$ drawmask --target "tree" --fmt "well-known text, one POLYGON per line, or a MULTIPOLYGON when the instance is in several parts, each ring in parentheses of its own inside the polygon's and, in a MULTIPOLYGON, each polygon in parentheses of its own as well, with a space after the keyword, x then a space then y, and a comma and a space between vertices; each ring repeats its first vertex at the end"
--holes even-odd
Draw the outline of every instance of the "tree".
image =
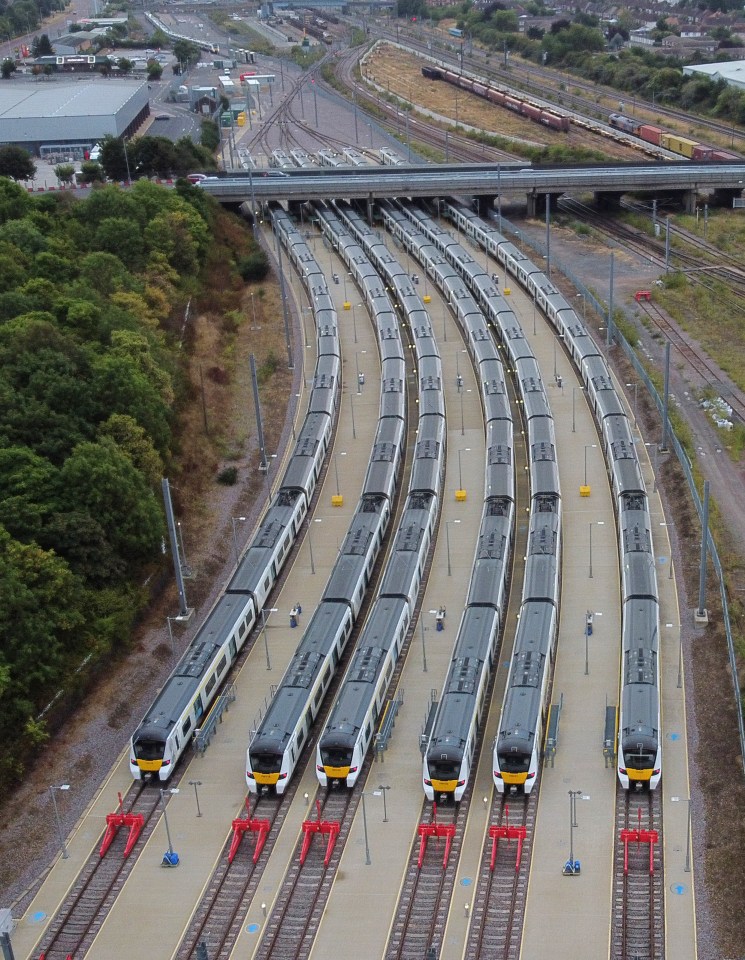
POLYGON ((5 59, 2 63, 0 70, 3 79, 9 79, 10 77, 17 69, 15 61, 11 59, 5 59))
POLYGON ((126 76, 132 71, 134 67, 134 63, 127 58, 123 57, 119 59, 118 64, 119 70, 121 74, 126 76))
POLYGON ((13 146, 1 146, 0 151, 0 177, 8 177, 16 181, 34 179, 36 172, 36 167, 29 152, 21 147, 13 146))
POLYGON ((55 167, 54 171, 55 175, 60 183, 70 184, 74 178, 75 174, 75 168, 73 164, 60 164, 55 167))
POLYGON ((99 162, 87 160, 81 164, 81 175, 80 180, 84 183, 103 182, 105 178, 104 172, 102 167, 99 162))
POLYGON ((125 153, 125 145, 122 138, 117 138, 107 135, 101 142, 101 157, 100 162, 107 177, 115 181, 124 181, 128 179, 128 174, 134 171, 128 171, 128 157, 125 153))
POLYGON ((173 46, 173 53, 178 63, 187 67, 193 66, 200 61, 201 54, 199 46, 195 43, 187 40, 177 40, 173 46))
POLYGON ((153 557, 159 548, 164 528, 162 515, 157 501, 142 475, 111 437, 101 437, 98 441, 83 443, 76 447, 64 463, 61 472, 62 488, 67 494, 68 506, 73 509, 86 512, 100 524, 108 540, 131 569, 144 560, 153 557))
POLYGON ((161 79, 163 72, 163 67, 158 61, 149 61, 147 65, 147 76, 149 81, 157 81, 161 79))
POLYGON ((221 141, 220 131, 216 122, 210 119, 203 119, 201 125, 200 144, 211 151, 216 150, 221 141))
POLYGON ((54 55, 54 51, 50 40, 47 34, 45 33, 35 37, 32 43, 32 53, 36 58, 54 55))

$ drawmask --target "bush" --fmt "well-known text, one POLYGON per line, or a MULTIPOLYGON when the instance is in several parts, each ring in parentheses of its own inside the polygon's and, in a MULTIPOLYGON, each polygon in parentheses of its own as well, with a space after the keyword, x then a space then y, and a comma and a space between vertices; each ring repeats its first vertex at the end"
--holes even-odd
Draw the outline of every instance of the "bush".
POLYGON ((234 466, 223 468, 217 476, 217 482, 223 485, 230 486, 235 484, 238 479, 238 469, 234 466))
POLYGON ((269 264, 268 259, 265 253, 262 249, 258 248, 238 261, 238 270, 242 278, 246 282, 259 282, 264 280, 268 274, 269 270, 269 264))

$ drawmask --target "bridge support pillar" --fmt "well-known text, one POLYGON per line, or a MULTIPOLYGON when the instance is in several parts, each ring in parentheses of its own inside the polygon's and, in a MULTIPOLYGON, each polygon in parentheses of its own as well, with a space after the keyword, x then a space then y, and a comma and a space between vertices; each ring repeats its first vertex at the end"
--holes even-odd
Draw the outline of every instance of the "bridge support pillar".
POLYGON ((495 195, 476 196, 476 211, 479 217, 484 219, 488 219, 490 214, 494 209, 494 205, 496 197, 495 195))
POLYGON ((374 198, 372 194, 369 194, 367 200, 367 220, 370 227, 373 227, 375 222, 374 217, 375 211, 374 198))
MULTIPOLYGON (((527 195, 527 215, 532 218, 537 218, 545 216, 546 206, 546 193, 533 191, 527 195)), ((564 191, 549 194, 551 198, 551 208, 552 214, 556 212, 558 198, 562 195, 564 191)))
POLYGON ((686 191, 683 197, 683 204, 685 212, 689 214, 695 214, 697 195, 695 188, 694 190, 686 191))

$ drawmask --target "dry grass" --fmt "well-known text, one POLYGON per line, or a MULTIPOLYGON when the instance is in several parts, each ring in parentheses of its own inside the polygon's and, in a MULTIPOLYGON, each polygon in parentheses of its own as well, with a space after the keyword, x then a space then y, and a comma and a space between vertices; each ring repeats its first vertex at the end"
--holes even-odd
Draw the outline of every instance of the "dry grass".
POLYGON ((514 140, 516 154, 521 144, 531 147, 546 147, 562 145, 567 147, 602 150, 609 159, 639 159, 638 153, 611 141, 603 140, 573 126, 568 134, 549 129, 492 104, 479 97, 442 82, 424 79, 421 72, 423 60, 389 45, 379 44, 366 62, 362 75, 373 80, 393 96, 462 123, 481 129, 488 133, 514 140))

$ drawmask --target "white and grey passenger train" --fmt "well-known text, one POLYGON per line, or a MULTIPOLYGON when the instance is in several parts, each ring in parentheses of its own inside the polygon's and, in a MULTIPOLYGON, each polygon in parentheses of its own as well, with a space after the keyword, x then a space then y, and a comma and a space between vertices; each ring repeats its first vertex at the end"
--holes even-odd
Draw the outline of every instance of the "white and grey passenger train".
POLYGON ((289 554, 310 506, 332 432, 332 418, 338 403, 340 360, 336 313, 323 275, 306 243, 286 214, 281 211, 274 212, 274 226, 302 277, 313 306, 318 333, 318 360, 308 411, 284 476, 251 542, 242 555, 232 577, 132 736, 130 747, 130 772, 135 779, 154 778, 166 781, 216 697, 222 683, 255 624, 289 554))
POLYGON ((377 431, 360 499, 324 592, 282 680, 250 742, 246 760, 246 779, 250 794, 272 789, 281 796, 286 790, 358 616, 369 585, 371 574, 388 526, 405 442, 406 403, 404 354, 397 317, 379 276, 357 242, 327 210, 319 207, 318 214, 324 232, 333 237, 336 248, 350 268, 369 305, 377 333, 381 359, 381 403, 377 431))
POLYGON ((385 704, 389 685, 412 618, 438 516, 445 455, 445 422, 441 364, 428 316, 410 278, 374 232, 354 210, 337 204, 336 208, 340 218, 352 233, 392 291, 397 304, 403 311, 413 339, 418 370, 419 421, 409 487, 401 519, 382 578, 380 589, 363 628, 357 647, 325 726, 319 737, 316 752, 316 774, 321 786, 344 785, 351 788, 356 782, 385 704))
MULTIPOLYGON (((490 330, 494 329, 508 355, 522 406, 527 436, 531 492, 527 554, 521 605, 494 765, 496 787, 531 791, 539 768, 543 725, 557 632, 561 551, 561 504, 553 422, 543 382, 532 351, 510 306, 500 295, 494 280, 461 244, 420 209, 406 206, 403 210, 422 233, 413 232, 397 217, 393 230, 412 255, 423 258, 424 265, 452 307, 464 332, 477 372, 484 350, 495 351, 490 330)), ((500 526, 500 533, 511 537, 514 518, 514 487, 511 426, 509 446, 504 435, 504 422, 510 415, 502 376, 500 387, 481 385, 487 421, 487 470, 482 533, 466 609, 424 759, 424 791, 431 800, 443 795, 460 800, 467 787, 484 696, 496 650, 499 620, 503 616, 507 566, 501 550, 488 554, 491 579, 485 592, 475 593, 473 587, 484 586, 483 537, 491 532, 490 504, 508 501, 508 510, 502 509, 502 523, 509 517, 510 527, 500 526), (498 597, 496 635, 484 642, 481 609, 487 596, 498 597), (501 406, 495 426, 490 419, 490 403, 501 396, 501 406), (477 670, 467 660, 472 650, 477 670), (510 463, 509 476, 503 465, 510 463)))
MULTIPOLYGON (((659 678, 659 600, 648 498, 628 417, 613 384, 609 369, 582 321, 548 277, 498 231, 461 205, 447 204, 444 214, 502 265, 507 272, 524 284, 561 336, 582 378, 603 446, 617 518, 621 573, 622 639, 617 749, 617 774, 623 789, 656 789, 662 776, 662 747, 659 678)), ((495 777, 500 767, 499 741, 495 753, 495 777)))

